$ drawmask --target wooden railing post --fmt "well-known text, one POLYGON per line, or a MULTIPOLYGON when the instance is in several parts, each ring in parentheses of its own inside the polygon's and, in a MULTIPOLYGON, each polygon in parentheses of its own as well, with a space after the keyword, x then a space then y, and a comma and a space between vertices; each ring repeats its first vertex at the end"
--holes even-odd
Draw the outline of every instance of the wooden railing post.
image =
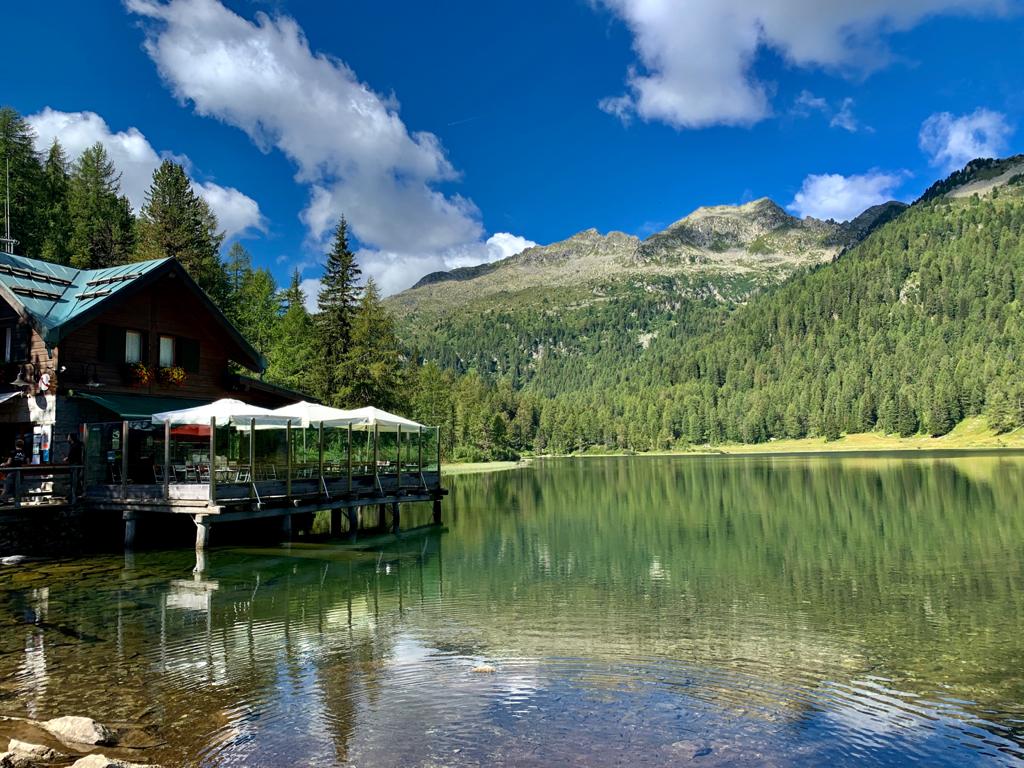
POLYGON ((347 429, 347 490, 350 494, 352 490, 352 479, 353 475, 352 458, 352 424, 349 422, 347 429))
POLYGON ((122 472, 122 499, 127 499, 128 463, 128 444, 129 422, 125 419, 122 423, 122 437, 121 441, 122 461, 121 474, 122 472))
POLYGON ((171 463, 171 452, 170 439, 171 435, 170 420, 165 418, 164 425, 164 442, 163 495, 164 499, 169 499, 169 476, 172 470, 171 463))
POLYGON ((377 424, 374 424, 373 435, 373 471, 374 481, 378 489, 382 490, 380 484, 378 474, 378 428, 377 424))
POLYGON ((399 492, 401 488, 401 472, 402 450, 401 438, 402 434, 401 426, 400 423, 397 427, 396 435, 397 451, 396 476, 396 487, 399 492))
POLYGON ((320 483, 322 487, 326 490, 326 486, 324 476, 324 432, 323 421, 320 421, 318 431, 318 463, 320 483))
POLYGON ((287 420, 286 427, 286 496, 290 499, 292 492, 292 454, 291 450, 292 444, 292 436, 291 419, 287 420))
POLYGON ((250 493, 250 497, 255 496, 255 448, 254 444, 255 436, 255 418, 251 418, 250 423, 249 438, 250 436, 249 457, 250 493))
POLYGON ((440 429, 440 425, 435 428, 436 432, 437 451, 437 486, 440 487, 441 461, 441 452, 440 429))
POLYGON ((216 480, 216 417, 211 417, 210 422, 210 458, 208 472, 209 470, 209 500, 212 505, 217 499, 216 480))

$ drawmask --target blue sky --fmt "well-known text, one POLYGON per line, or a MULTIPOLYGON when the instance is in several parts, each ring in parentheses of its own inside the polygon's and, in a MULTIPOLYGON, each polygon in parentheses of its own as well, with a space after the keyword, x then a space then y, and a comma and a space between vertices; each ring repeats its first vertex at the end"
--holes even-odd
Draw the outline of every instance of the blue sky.
POLYGON ((229 231, 283 282, 296 266, 313 290, 332 223, 342 211, 349 218, 364 269, 391 292, 407 286, 427 272, 507 256, 531 242, 550 243, 589 227, 647 235, 705 204, 738 203, 767 195, 797 214, 845 218, 887 198, 911 199, 935 179, 975 155, 1020 152, 1024 106, 1024 6, 1017 0, 772 0, 551 0, 500 4, 450 0, 446 3, 172 0, 19 4, 9 10, 8 62, 3 100, 31 119, 43 144, 58 135, 73 153, 100 139, 122 167, 124 191, 140 204, 152 167, 165 155, 180 158, 229 231))

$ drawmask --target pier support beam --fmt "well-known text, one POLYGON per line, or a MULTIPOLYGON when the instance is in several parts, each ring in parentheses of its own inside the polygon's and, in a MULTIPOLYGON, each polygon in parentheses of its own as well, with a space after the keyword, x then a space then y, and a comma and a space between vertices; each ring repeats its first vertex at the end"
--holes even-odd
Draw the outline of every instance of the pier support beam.
POLYGON ((289 513, 282 516, 281 525, 281 529, 282 535, 285 541, 292 541, 292 517, 289 513))
POLYGON ((333 539, 341 536, 341 532, 342 510, 339 508, 331 510, 330 535, 333 539))
POLYGON ((125 512, 123 516, 125 529, 124 530, 124 546, 126 550, 130 550, 134 549, 136 537, 136 521, 134 513, 129 512, 125 512))
POLYGON ((197 551, 205 550, 209 543, 211 525, 204 516, 198 515, 194 519, 196 527, 196 539, 195 546, 197 551))
POLYGON ((433 521, 434 525, 440 525, 442 522, 441 499, 439 496, 435 496, 432 503, 433 521))
POLYGON ((361 508, 355 507, 347 509, 348 529, 350 539, 355 540, 361 525, 361 508))
POLYGON ((400 506, 399 502, 392 502, 392 515, 391 532, 396 533, 400 532, 400 506))
POLYGON ((378 510, 377 529, 382 532, 387 530, 387 504, 383 503, 378 504, 378 510))

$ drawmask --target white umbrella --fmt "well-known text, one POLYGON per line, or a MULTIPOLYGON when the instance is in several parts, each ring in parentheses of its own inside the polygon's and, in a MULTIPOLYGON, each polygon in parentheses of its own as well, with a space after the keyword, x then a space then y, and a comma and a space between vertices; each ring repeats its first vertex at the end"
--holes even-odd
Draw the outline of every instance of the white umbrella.
POLYGON ((347 418, 354 418, 353 428, 359 430, 371 430, 375 427, 382 432, 398 431, 399 426, 402 431, 417 432, 426 427, 419 423, 372 406, 360 408, 342 411, 347 418))
POLYGON ((274 414, 292 419, 294 425, 305 428, 322 424, 326 427, 348 426, 359 421, 359 417, 351 416, 350 412, 339 409, 305 401, 301 401, 272 410, 274 414))
POLYGON ((225 398, 202 406, 153 414, 152 418, 153 424, 188 425, 209 425, 212 419, 216 419, 216 426, 225 426, 233 424, 241 426, 249 426, 254 419, 259 427, 285 427, 289 421, 287 417, 278 415, 269 410, 233 399, 225 398))

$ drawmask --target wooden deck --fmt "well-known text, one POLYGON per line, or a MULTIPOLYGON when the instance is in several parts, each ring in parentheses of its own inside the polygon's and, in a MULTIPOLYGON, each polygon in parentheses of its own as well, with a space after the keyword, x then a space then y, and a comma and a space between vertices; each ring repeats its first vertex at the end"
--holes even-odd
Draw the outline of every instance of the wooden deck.
POLYGON ((84 504, 87 509, 104 512, 120 512, 125 522, 125 546, 134 546, 136 524, 140 519, 156 514, 188 514, 196 524, 196 548, 202 549, 208 546, 211 526, 218 523, 240 522, 275 517, 282 519, 282 533, 290 537, 292 517, 328 510, 332 512, 331 533, 341 535, 343 515, 347 521, 347 531, 353 535, 362 530, 399 532, 401 525, 400 504, 432 502, 434 524, 441 524, 441 500, 448 492, 440 486, 440 472, 386 474, 257 481, 248 483, 191 483, 91 485, 85 491, 84 504), (362 509, 376 506, 378 510, 372 529, 365 526, 362 509), (384 525, 389 510, 391 519, 384 525))

